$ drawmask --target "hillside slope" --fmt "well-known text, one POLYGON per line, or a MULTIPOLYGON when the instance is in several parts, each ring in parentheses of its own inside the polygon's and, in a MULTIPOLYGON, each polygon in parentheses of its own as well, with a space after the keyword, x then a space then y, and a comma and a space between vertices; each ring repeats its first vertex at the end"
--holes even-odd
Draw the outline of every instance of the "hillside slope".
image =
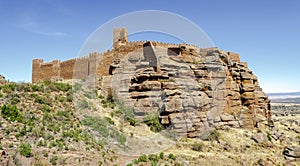
POLYGON ((209 130, 199 139, 180 138, 176 139, 164 132, 165 128, 160 124, 156 115, 147 118, 142 121, 137 120, 131 110, 127 110, 115 101, 103 98, 100 89, 94 91, 82 80, 77 82, 60 82, 46 81, 33 84, 25 83, 3 83, 0 87, 0 108, 1 112, 0 121, 0 147, 1 165, 268 165, 298 164, 299 156, 283 155, 284 150, 291 154, 296 153, 300 143, 299 119, 275 121, 275 128, 264 125, 254 131, 229 128, 222 130, 209 130))

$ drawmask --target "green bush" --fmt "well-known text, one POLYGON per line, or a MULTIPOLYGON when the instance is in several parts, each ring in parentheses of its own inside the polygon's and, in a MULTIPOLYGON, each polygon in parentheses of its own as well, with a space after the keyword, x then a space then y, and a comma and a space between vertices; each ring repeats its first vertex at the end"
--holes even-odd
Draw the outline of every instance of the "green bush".
POLYGON ((27 133, 27 128, 25 124, 24 126, 20 131, 18 135, 19 136, 25 136, 27 133))
POLYGON ((149 156, 148 154, 148 158, 151 163, 152 166, 156 166, 159 160, 159 157, 158 156, 154 154, 150 154, 149 156))
POLYGON ((5 119, 12 122, 16 121, 18 122, 22 122, 23 120, 23 118, 20 112, 17 108, 16 106, 4 105, 1 108, 1 116, 5 119))
POLYGON ((57 165, 58 156, 54 155, 56 156, 52 156, 50 159, 50 163, 53 165, 57 165))
POLYGON ((159 156, 161 158, 159 159, 164 159, 164 153, 162 151, 159 156))
POLYGON ((54 85, 59 91, 63 91, 66 92, 72 89, 72 86, 68 84, 62 83, 54 83, 54 85))
POLYGON ((43 141, 40 140, 37 145, 39 147, 45 146, 43 142, 43 141))
POLYGON ((20 101, 20 96, 17 94, 13 94, 9 97, 12 97, 10 99, 10 103, 13 105, 15 105, 19 103, 20 101))
POLYGON ((51 110, 49 106, 44 104, 43 104, 39 106, 39 109, 43 112, 48 112, 48 114, 51 110))
POLYGON ((95 130, 99 133, 104 137, 105 137, 105 138, 109 136, 109 132, 108 125, 107 121, 100 117, 92 117, 88 116, 83 120, 83 124, 86 126, 88 126, 95 130))
POLYGON ((50 150, 52 147, 56 147, 56 145, 57 145, 55 141, 51 141, 49 145, 50 150))
POLYGON ((18 84, 14 83, 11 83, 1 86, 2 92, 5 93, 12 93, 10 92, 14 91, 18 89, 18 84))
POLYGON ((114 121, 110 118, 109 117, 105 117, 105 119, 109 124, 114 125, 114 121))
POLYGON ((31 149, 32 148, 30 144, 27 144, 21 143, 20 148, 20 154, 26 157, 31 157, 32 156, 31 149))
POLYGON ((104 138, 116 139, 117 141, 123 145, 124 145, 126 141, 126 137, 116 129, 112 126, 111 122, 107 121, 107 119, 105 118, 100 117, 96 117, 86 116, 84 120, 82 122, 85 126, 89 126, 90 127, 94 130, 96 131, 104 138))
POLYGON ((50 98, 46 98, 38 95, 36 95, 34 101, 35 102, 40 104, 49 105, 49 107, 52 103, 51 99, 50 98))
POLYGON ((137 120, 136 122, 135 115, 133 109, 126 108, 121 102, 117 101, 115 102, 118 106, 119 110, 118 110, 115 112, 118 116, 119 114, 124 116, 124 120, 130 123, 130 125, 135 126, 137 125, 137 120))
POLYGON ((174 160, 175 161, 176 160, 176 156, 174 154, 170 153, 168 156, 168 158, 174 160))
POLYGON ((155 114, 151 114, 147 115, 144 119, 144 123, 148 125, 149 126, 151 131, 155 132, 159 132, 163 130, 164 128, 164 126, 160 123, 159 118, 159 116, 156 112, 155 114))
POLYGON ((41 85, 33 84, 31 87, 32 91, 37 92, 39 92, 43 91, 44 87, 41 85))
POLYGON ((66 98, 67 102, 72 102, 73 101, 73 97, 71 93, 68 93, 66 98))
POLYGON ((147 157, 144 153, 143 155, 141 155, 138 159, 139 162, 147 162, 147 157))

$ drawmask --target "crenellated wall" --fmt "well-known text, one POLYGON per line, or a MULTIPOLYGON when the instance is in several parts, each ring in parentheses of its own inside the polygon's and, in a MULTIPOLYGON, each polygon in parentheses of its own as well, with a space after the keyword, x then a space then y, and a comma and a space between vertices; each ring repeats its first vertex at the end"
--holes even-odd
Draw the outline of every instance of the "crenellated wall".
MULTIPOLYGON (((99 53, 97 52, 91 53, 87 56, 72 59, 64 61, 54 60, 55 61, 45 63, 43 59, 34 59, 32 62, 32 82, 36 82, 42 80, 48 80, 52 78, 57 78, 70 79, 74 78, 77 79, 84 78, 90 75, 103 76, 109 75, 109 68, 112 63, 120 61, 125 56, 132 52, 143 49, 143 45, 149 41, 137 41, 127 42, 126 43, 115 45, 114 48, 103 53, 99 53)), ((183 57, 189 54, 197 54, 198 51, 201 56, 201 53, 205 53, 207 49, 201 49, 196 46, 191 45, 187 44, 176 44, 160 42, 153 41, 151 42, 154 47, 170 48, 171 52, 174 52, 174 48, 181 52, 183 57)), ((239 54, 228 52, 229 58, 238 62, 240 62, 239 54)))
POLYGON ((97 68, 99 59, 103 54, 102 54, 96 52, 92 53, 91 53, 87 56, 79 58, 76 58, 64 61, 55 60, 51 62, 46 63, 41 59, 34 59, 32 65, 32 82, 35 82, 43 80, 48 80, 54 78, 73 79, 77 79, 84 78, 90 75, 96 75, 97 68))

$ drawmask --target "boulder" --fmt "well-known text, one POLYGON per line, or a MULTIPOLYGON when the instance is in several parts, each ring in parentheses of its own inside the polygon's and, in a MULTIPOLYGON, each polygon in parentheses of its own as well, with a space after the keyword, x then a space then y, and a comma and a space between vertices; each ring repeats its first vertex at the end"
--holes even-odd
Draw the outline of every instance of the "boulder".
POLYGON ((295 159, 300 161, 300 146, 287 146, 289 147, 285 147, 283 151, 283 156, 284 154, 285 159, 295 159))
POLYGON ((268 137, 266 133, 264 132, 259 132, 255 134, 252 136, 252 139, 257 143, 266 143, 268 141, 268 137))

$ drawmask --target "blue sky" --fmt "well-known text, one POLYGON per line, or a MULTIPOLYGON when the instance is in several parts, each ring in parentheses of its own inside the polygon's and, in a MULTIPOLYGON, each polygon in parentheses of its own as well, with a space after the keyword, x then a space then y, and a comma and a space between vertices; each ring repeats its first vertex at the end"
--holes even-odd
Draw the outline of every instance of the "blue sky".
POLYGON ((249 66, 259 78, 260 83, 266 92, 283 92, 300 91, 300 79, 299 74, 300 68, 299 61, 300 53, 299 49, 300 43, 300 2, 296 0, 277 1, 265 0, 254 0, 250 1, 232 0, 223 1, 219 0, 183 1, 163 1, 155 0, 149 1, 133 0, 127 1, 117 0, 109 1, 49 0, 0 0, 0 73, 4 75, 11 81, 31 81, 31 61, 35 58, 41 58, 48 62, 57 59, 64 60, 76 57, 81 47, 90 34, 103 24, 108 21, 120 15, 135 11, 146 10, 162 10, 176 13, 191 20, 203 29, 211 39, 217 47, 223 50, 236 52, 240 54, 242 61, 248 62, 249 66))

